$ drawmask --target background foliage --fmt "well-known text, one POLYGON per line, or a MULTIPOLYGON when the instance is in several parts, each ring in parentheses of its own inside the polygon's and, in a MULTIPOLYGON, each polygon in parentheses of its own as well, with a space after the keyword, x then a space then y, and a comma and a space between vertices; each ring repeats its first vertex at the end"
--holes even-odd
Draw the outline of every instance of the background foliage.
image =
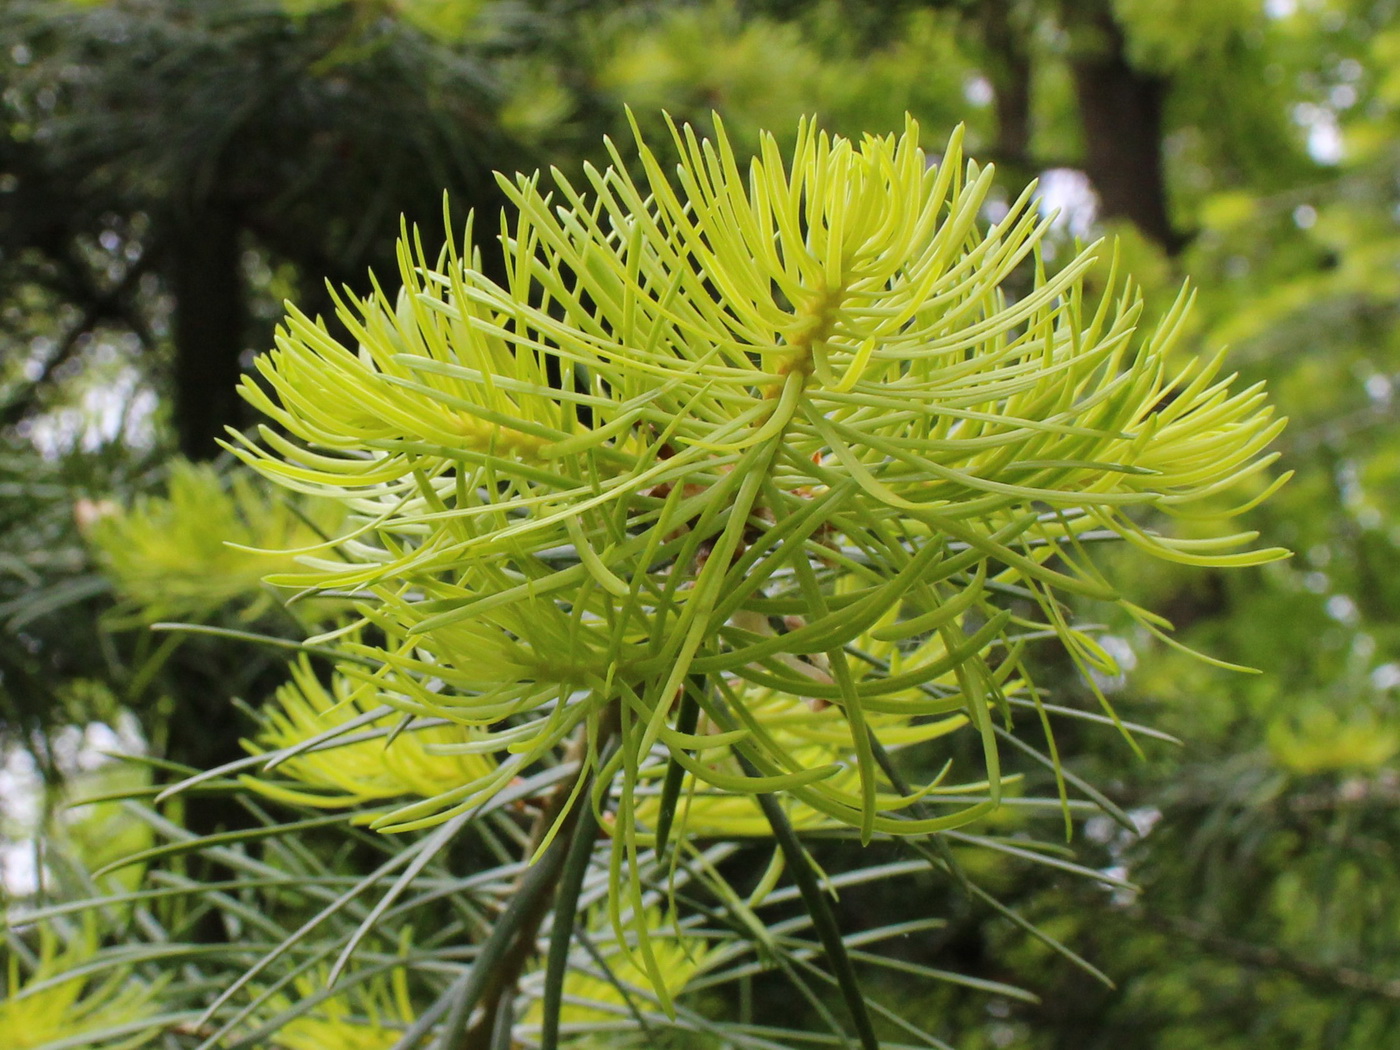
MULTIPOLYGON (((1400 20, 1393 3, 1332 0, 1164 4, 1135 2, 655 3, 113 0, 109 3, 8 3, 0 17, 0 338, 4 338, 0 526, 0 700, 5 728, 5 785, 47 784, 33 805, 6 804, 4 870, 13 908, 66 899, 114 853, 178 834, 106 809, 64 810, 60 782, 82 795, 132 788, 96 752, 136 743, 161 760, 200 770, 239 758, 252 723, 228 698, 259 708, 286 679, 282 654, 220 636, 151 633, 137 580, 101 540, 125 529, 168 558, 163 598, 223 629, 289 636, 305 629, 258 587, 223 593, 235 565, 201 574, 217 519, 275 537, 310 524, 237 495, 199 498, 207 530, 160 525, 159 504, 101 523, 108 506, 210 482, 170 456, 211 457, 223 423, 242 423, 232 392, 238 369, 267 344, 284 296, 328 315, 323 278, 366 291, 366 266, 391 274, 397 214, 437 229, 441 190, 489 231, 498 200, 489 170, 579 169, 605 133, 625 138, 624 102, 652 129, 662 108, 703 127, 716 109, 743 150, 761 127, 788 129, 807 111, 840 133, 896 130, 911 110, 938 149, 952 123, 966 121, 968 153, 998 163, 998 197, 1009 204, 1031 176, 1063 208, 1061 260, 1075 235, 1119 232, 1129 264, 1162 310, 1182 276, 1199 289, 1190 343, 1203 353, 1226 343, 1246 380, 1265 379, 1291 426, 1277 444, 1296 479, 1251 519, 1269 541, 1298 551, 1293 561, 1232 573, 1189 574, 1121 552, 1113 571, 1177 624, 1183 641, 1266 673, 1236 677, 1192 662, 1126 623, 1108 625, 1125 674, 1103 683, 1123 715, 1181 738, 1183 746, 1148 741, 1139 760, 1108 734, 1062 741, 1072 767, 1132 818, 1136 833, 1096 817, 1075 838, 1080 863, 1126 876, 1140 889, 1106 889, 1012 860, 964 859, 985 886, 1114 978, 1107 988, 950 882, 919 882, 945 924, 901 942, 908 962, 1027 986, 1039 1001, 945 983, 893 990, 903 1012, 958 1047, 1381 1046, 1398 1019, 1396 804, 1400 444, 1395 434, 1397 227, 1400 20)), ((159 984, 162 939, 237 940, 254 917, 189 890, 179 907, 108 915, 107 941, 71 942, 139 972, 138 990, 159 984)), ((311 846, 270 846, 300 879, 334 880, 379 862, 368 835, 358 856, 324 855, 311 846)), ((169 817, 200 833, 263 819, 224 792, 186 795, 169 817)), ((1087 687, 1070 667, 1051 668, 1059 704, 1090 704, 1087 687)), ((849 921, 881 925, 880 893, 844 894, 849 921)), ((170 878, 218 875, 255 862, 231 850, 170 878)), ((376 1009, 405 1021, 391 987, 365 979, 376 1009)), ((140 1010, 140 995, 114 996, 103 1023, 140 1010)), ((774 988, 759 976, 745 993, 756 1017, 774 988)))

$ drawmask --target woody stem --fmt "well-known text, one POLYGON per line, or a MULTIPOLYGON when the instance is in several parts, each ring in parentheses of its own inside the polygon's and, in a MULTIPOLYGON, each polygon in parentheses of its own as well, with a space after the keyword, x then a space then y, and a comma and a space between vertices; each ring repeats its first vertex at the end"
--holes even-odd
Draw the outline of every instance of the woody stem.
MULTIPOLYGON (((580 798, 564 813, 564 808, 580 782, 590 774, 585 760, 588 742, 588 728, 582 725, 570 745, 566 760, 577 764, 577 771, 556 786, 533 821, 524 853, 526 859, 534 856, 550 830, 558 821, 560 826, 546 850, 519 878, 512 901, 497 923, 511 923, 510 942, 485 975, 477 1009, 470 1024, 467 1017, 457 1018, 457 1023, 466 1025, 459 1038, 446 1031, 441 1045, 459 1050, 490 1050, 497 1019, 504 1005, 513 997, 525 967, 536 950, 540 927, 554 904, 565 863, 581 825, 580 814, 591 806, 587 798, 580 798)), ((615 730, 612 712, 605 716, 604 751, 615 730)), ((592 820, 582 822, 590 835, 597 833, 592 820)))

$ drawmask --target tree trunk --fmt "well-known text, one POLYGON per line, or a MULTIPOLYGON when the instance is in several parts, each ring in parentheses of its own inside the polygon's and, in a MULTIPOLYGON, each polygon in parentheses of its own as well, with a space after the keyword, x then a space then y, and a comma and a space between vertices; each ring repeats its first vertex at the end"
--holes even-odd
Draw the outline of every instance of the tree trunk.
POLYGON ((228 425, 237 425, 241 415, 241 401, 234 390, 240 376, 247 317, 246 294, 242 277, 240 227, 232 210, 206 205, 191 213, 172 233, 170 256, 170 286, 176 302, 174 324, 173 415, 180 451, 195 461, 214 457, 220 451, 217 441, 228 425))
POLYGON ((988 0, 980 9, 980 30, 986 53, 986 70, 993 87, 997 129, 995 157, 999 167, 1011 166, 1017 182, 1028 181, 1036 175, 1030 154, 1032 65, 1028 45, 1029 28, 1016 22, 1015 12, 1009 0, 988 0))
POLYGON ((1075 35, 1075 48, 1070 65, 1085 138, 1085 170, 1098 193, 1102 217, 1127 219, 1170 254, 1176 254, 1187 242, 1170 224, 1162 158, 1163 106, 1169 82, 1164 77, 1136 69, 1128 62, 1125 37, 1106 6, 1066 3, 1066 25, 1075 35))

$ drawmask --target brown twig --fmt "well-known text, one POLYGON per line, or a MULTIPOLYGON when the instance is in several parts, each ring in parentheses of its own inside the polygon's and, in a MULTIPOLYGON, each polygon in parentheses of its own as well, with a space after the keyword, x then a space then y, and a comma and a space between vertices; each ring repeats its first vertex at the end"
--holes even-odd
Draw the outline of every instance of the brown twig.
MULTIPOLYGON (((502 1002, 513 995, 527 963, 536 950, 540 928, 555 899, 558 881, 563 869, 563 857, 567 854, 578 824, 581 807, 590 803, 579 797, 567 813, 562 812, 577 785, 590 773, 584 760, 588 741, 588 726, 581 726, 569 749, 566 760, 577 763, 577 773, 556 786, 533 821, 525 853, 527 859, 537 852, 545 837, 558 820, 562 822, 546 854, 537 863, 551 865, 544 891, 538 894, 535 905, 522 917, 509 947, 488 979, 474 1020, 467 1026, 459 1045, 461 1050, 488 1050, 502 1002)), ((604 716, 604 724, 599 731, 600 753, 616 731, 617 714, 614 706, 604 716)))

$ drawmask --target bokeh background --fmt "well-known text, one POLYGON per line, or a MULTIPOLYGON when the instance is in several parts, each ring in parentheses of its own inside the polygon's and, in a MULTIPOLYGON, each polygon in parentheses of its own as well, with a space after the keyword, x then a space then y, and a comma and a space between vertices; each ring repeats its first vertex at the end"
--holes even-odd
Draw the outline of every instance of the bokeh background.
MULTIPOLYGON (((1225 345, 1245 382, 1264 382, 1291 424, 1276 447, 1294 480, 1246 521, 1295 558, 1246 572, 1184 571, 1122 553, 1111 555, 1134 600, 1165 613, 1183 643, 1262 674, 1229 673, 1111 621, 1102 638, 1125 672, 1101 683, 1122 714, 1181 741, 1143 740, 1139 756, 1113 734, 1061 737, 1068 764, 1131 816, 1135 834, 1102 817, 1080 826, 1073 845, 1083 863, 1130 878, 1138 891, 1112 891, 1035 866, 968 858, 986 887, 1114 978, 1109 988, 954 887, 928 885, 948 923, 908 953, 928 965, 1030 988, 1034 1003, 945 983, 904 988, 905 1012, 959 1047, 1051 1050, 1393 1046, 1400 1028, 1400 501, 1400 10, 1393 0, 755 0, 635 3, 567 0, 9 0, 0 6, 0 900, 19 909, 65 878, 59 855, 93 867, 145 841, 116 805, 65 805, 152 774, 105 757, 124 750, 203 768, 240 756, 247 715, 286 677, 281 654, 220 637, 150 632, 151 619, 177 619, 292 636, 299 625, 257 581, 268 565, 221 542, 294 546, 305 521, 232 472, 217 443, 225 428, 251 424, 233 388, 291 300, 329 316, 329 285, 367 291, 372 271, 392 280, 400 219, 440 239, 444 190, 456 225, 473 212, 488 269, 501 198, 492 174, 607 163, 602 137, 630 140, 627 108, 650 142, 666 142, 664 113, 707 130, 717 112, 741 149, 764 128, 789 137, 804 113, 841 135, 895 131, 913 113, 933 153, 962 122, 970 155, 995 165, 1003 207, 1034 178, 1055 225, 1048 257, 1107 235, 1145 289, 1149 322, 1189 280, 1197 300, 1182 352, 1205 355, 1225 345)), ((180 816, 198 832, 247 819, 226 797, 190 797, 180 816)), ((1094 702, 1068 664, 1055 679, 1058 703, 1094 702)), ((856 916, 892 906, 874 895, 846 904, 856 916)))

